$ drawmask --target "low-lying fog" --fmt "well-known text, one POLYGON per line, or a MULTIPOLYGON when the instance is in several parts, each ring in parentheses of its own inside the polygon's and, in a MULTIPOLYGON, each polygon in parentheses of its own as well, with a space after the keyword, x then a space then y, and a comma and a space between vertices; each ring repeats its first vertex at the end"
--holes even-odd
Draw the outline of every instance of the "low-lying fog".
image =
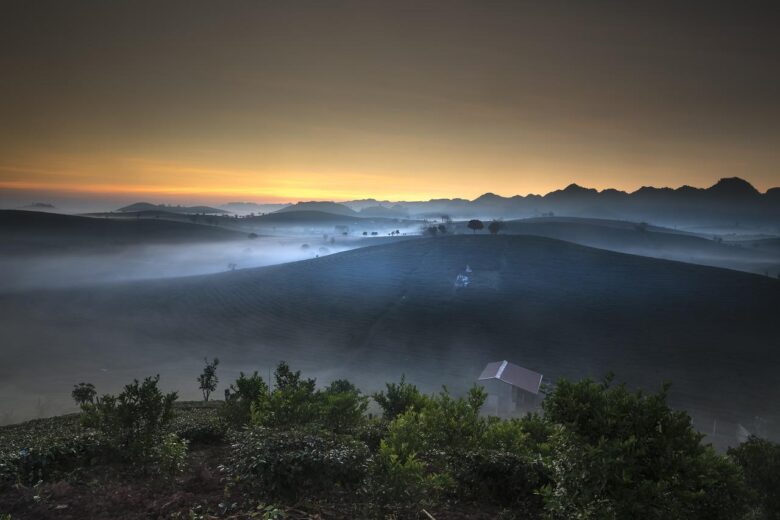
POLYGON ((109 282, 208 274, 246 268, 259 267, 314 258, 352 249, 368 244, 372 239, 349 239, 340 237, 333 241, 319 237, 286 238, 261 236, 255 239, 232 242, 197 243, 168 245, 138 245, 78 254, 70 253, 51 255, 11 255, 0 257, 0 270, 3 274, 0 292, 17 292, 23 290, 61 288, 109 282))

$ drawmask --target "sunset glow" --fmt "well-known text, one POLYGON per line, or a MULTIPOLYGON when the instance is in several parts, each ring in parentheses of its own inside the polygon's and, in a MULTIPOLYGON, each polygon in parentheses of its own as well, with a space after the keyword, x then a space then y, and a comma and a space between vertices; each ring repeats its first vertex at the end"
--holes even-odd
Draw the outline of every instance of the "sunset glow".
POLYGON ((763 191, 778 183, 779 139, 775 46, 749 48, 762 22, 731 23, 734 13, 708 12, 692 27, 662 10, 640 13, 597 7, 591 9, 535 8, 507 4, 446 6, 337 4, 276 8, 258 2, 226 13, 213 3, 192 3, 184 14, 170 4, 156 5, 154 21, 141 8, 98 9, 53 3, 44 10, 21 10, 6 27, 8 50, 0 61, 6 80, 0 83, 0 196, 20 200, 71 194, 223 202, 229 200, 275 201, 360 199, 421 200, 443 197, 474 198, 488 191, 506 195, 550 192, 570 184, 633 191, 642 186, 710 186, 721 177, 741 175, 763 191))

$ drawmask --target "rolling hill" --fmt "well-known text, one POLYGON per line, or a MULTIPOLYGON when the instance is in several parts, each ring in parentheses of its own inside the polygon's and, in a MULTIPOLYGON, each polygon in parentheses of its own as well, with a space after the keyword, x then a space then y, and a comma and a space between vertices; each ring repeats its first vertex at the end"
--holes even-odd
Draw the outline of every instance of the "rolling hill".
MULTIPOLYGON (((504 222, 501 233, 541 236, 614 251, 657 258, 680 261, 774 276, 780 272, 780 251, 772 246, 772 240, 744 243, 729 243, 717 241, 704 236, 650 225, 614 220, 558 217, 515 220, 504 222)), ((459 232, 470 233, 464 222, 458 222, 454 228, 459 232)))
POLYGON ((212 226, 200 225, 184 222, 176 222, 164 219, 118 219, 86 217, 43 212, 12 210, 0 210, 0 253, 6 254, 17 253, 38 253, 50 251, 59 253, 79 250, 143 244, 168 244, 246 239, 246 234, 212 226))
POLYGON ((201 357, 218 355, 226 373, 267 368, 281 358, 322 378, 348 377, 369 390, 403 373, 429 391, 444 383, 459 391, 471 385, 486 362, 507 359, 545 374, 545 378, 600 376, 611 370, 628 383, 655 390, 663 381, 672 381, 671 401, 710 421, 750 423, 757 416, 777 422, 780 385, 775 381, 780 354, 775 318, 780 304, 780 281, 727 270, 621 254, 535 236, 471 236, 461 235, 394 242, 306 261, 216 275, 107 285, 100 288, 0 296, 0 328, 4 346, 0 380, 16 388, 47 388, 63 394, 75 381, 88 380, 110 388, 123 379, 159 372, 182 388, 192 387, 201 357), (453 281, 469 265, 473 271, 469 288, 456 288, 453 281), (30 373, 29 364, 44 356, 51 362, 30 373))
POLYGON ((346 216, 355 216, 358 214, 346 205, 329 201, 308 201, 306 202, 300 202, 282 208, 277 210, 276 213, 297 212, 311 212, 313 211, 346 216))
POLYGON ((164 211, 173 213, 188 214, 224 214, 229 212, 227 210, 206 206, 187 206, 159 204, 154 204, 146 202, 137 202, 121 208, 117 209, 117 212, 121 212, 164 211))

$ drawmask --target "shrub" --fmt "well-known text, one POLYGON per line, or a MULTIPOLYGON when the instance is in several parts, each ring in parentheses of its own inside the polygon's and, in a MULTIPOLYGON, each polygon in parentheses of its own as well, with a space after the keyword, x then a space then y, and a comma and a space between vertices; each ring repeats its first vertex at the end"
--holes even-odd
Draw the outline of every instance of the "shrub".
POLYGON ((659 394, 645 395, 641 392, 631 392, 623 386, 610 386, 610 378, 600 384, 587 379, 576 384, 561 380, 543 404, 547 420, 559 425, 550 440, 552 454, 546 462, 554 484, 545 487, 543 493, 550 518, 561 518, 726 519, 738 518, 743 512, 746 499, 736 466, 700 443, 702 435, 694 431, 686 413, 669 410, 666 401, 666 386, 659 394))
POLYGON ((158 389, 159 376, 146 378, 141 384, 138 380, 124 387, 124 391, 117 396, 105 395, 92 405, 83 405, 83 425, 97 429, 113 447, 116 454, 123 458, 142 463, 154 460, 154 448, 159 442, 167 425, 173 417, 172 405, 177 398, 176 392, 164 394, 158 389))
POLYGON ((188 441, 180 438, 176 434, 170 433, 163 436, 156 449, 155 457, 158 463, 158 468, 161 474, 169 478, 171 478, 180 473, 185 469, 188 445, 188 441))
POLYGON ((487 396, 483 388, 474 386, 465 398, 453 398, 446 389, 436 395, 425 398, 423 406, 418 409, 412 408, 396 418, 389 426, 386 438, 388 445, 400 455, 423 454, 427 457, 447 451, 451 453, 475 448, 481 442, 486 422, 479 415, 479 411, 487 396))
POLYGON ((309 497, 342 492, 355 492, 364 480, 370 455, 365 444, 347 437, 341 437, 323 433, 296 431, 282 431, 254 427, 234 434, 228 473, 235 484, 258 492, 267 498, 295 500, 301 497, 309 497))
POLYGON ((336 380, 320 396, 320 405, 319 420, 324 428, 335 433, 347 433, 354 432, 366 422, 365 412, 368 406, 368 397, 363 395, 356 387, 346 380, 336 380))
POLYGON ((399 453, 398 449, 391 446, 384 439, 380 444, 378 454, 371 466, 368 490, 370 498, 370 503, 374 504, 385 517, 389 513, 401 511, 408 512, 417 509, 428 493, 429 484, 425 464, 417 458, 414 453, 399 453))
POLYGON ((184 440, 194 443, 207 445, 220 443, 225 439, 227 428, 225 421, 220 417, 218 409, 209 407, 194 407, 192 408, 176 408, 173 418, 168 426, 167 430, 184 440))
POLYGON ((383 410, 383 416, 386 420, 391 421, 411 408, 419 409, 425 404, 425 396, 419 391, 415 385, 406 383, 404 374, 398 384, 392 383, 386 383, 386 392, 379 392, 372 395, 372 397, 383 410))
POLYGON ((748 440, 737 447, 729 450, 728 454, 742 469, 747 483, 753 495, 752 503, 756 505, 753 517, 762 520, 780 520, 780 445, 751 435, 748 440))
POLYGON ((230 424, 234 426, 240 426, 245 425, 249 422, 251 415, 252 404, 264 397, 268 394, 268 387, 256 371, 250 377, 241 372, 238 379, 225 392, 225 401, 219 412, 222 418, 230 424))
POLYGON ((283 429, 296 426, 310 424, 318 419, 319 405, 316 392, 314 379, 302 379, 300 371, 293 372, 286 363, 282 362, 277 366, 274 374, 275 380, 275 389, 266 396, 262 396, 253 403, 251 409, 251 421, 253 425, 283 429))
POLYGON ((511 507, 514 512, 537 517, 542 513, 543 501, 535 491, 545 484, 544 471, 540 460, 523 456, 513 452, 490 449, 478 448, 478 449, 462 453, 452 459, 451 465, 453 476, 457 484, 458 497, 479 502, 489 502, 506 507, 511 507))
POLYGON ((40 481, 49 481, 64 473, 69 472, 76 468, 91 465, 93 461, 100 458, 105 453, 105 444, 102 437, 95 432, 87 432, 59 434, 53 432, 49 435, 39 434, 23 444, 13 444, 0 448, 0 489, 17 481, 26 485, 32 485, 40 481))

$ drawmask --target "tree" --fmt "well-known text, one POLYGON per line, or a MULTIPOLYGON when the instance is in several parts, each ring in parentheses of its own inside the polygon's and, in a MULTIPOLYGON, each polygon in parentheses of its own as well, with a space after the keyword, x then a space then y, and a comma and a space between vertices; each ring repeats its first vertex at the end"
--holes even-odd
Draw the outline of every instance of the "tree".
POLYGON ((210 364, 207 358, 204 358, 205 366, 202 374, 197 379, 199 387, 203 394, 204 400, 207 402, 211 393, 215 391, 218 383, 218 378, 216 372, 219 362, 218 358, 214 358, 210 364))
POLYGON ((274 374, 275 384, 273 391, 253 403, 251 409, 251 422, 255 425, 273 428, 288 428, 313 423, 317 418, 319 410, 315 385, 317 381, 309 378, 305 379, 301 377, 301 371, 292 371, 286 362, 279 362, 274 374))
POLYGON ((225 402, 219 409, 219 415, 229 423, 235 426, 241 426, 247 424, 250 420, 252 404, 267 396, 269 390, 268 386, 259 375, 256 370, 252 375, 248 376, 241 372, 238 379, 225 390, 225 402))
POLYGON ((84 382, 74 385, 74 389, 72 392, 72 396, 75 402, 80 406, 94 403, 97 393, 93 384, 89 383, 82 383, 84 382))
POLYGON ((750 502, 754 504, 761 510, 755 512, 750 518, 761 520, 780 519, 780 445, 751 435, 747 441, 736 447, 728 450, 728 454, 743 470, 748 485, 755 498, 750 502))
POLYGON ((485 227, 482 221, 477 219, 473 219, 468 222, 467 227, 473 231, 475 234, 477 230, 481 230, 485 227))
POLYGON ((152 377, 148 377, 141 382, 135 380, 130 384, 125 386, 124 391, 117 396, 105 395, 92 404, 84 405, 82 419, 85 426, 94 428, 102 433, 119 456, 135 461, 145 463, 153 460, 158 453, 161 442, 167 426, 173 417, 173 404, 177 397, 177 392, 163 394, 158 387, 159 375, 152 377))
POLYGON ((489 232, 494 235, 498 233, 503 227, 503 223, 501 221, 497 220, 492 220, 488 226, 488 228, 489 232))
POLYGON ((634 393, 622 385, 611 386, 611 377, 601 383, 586 379, 577 383, 561 380, 543 402, 544 418, 557 426, 549 441, 551 457, 546 463, 553 483, 542 490, 550 519, 616 519, 631 518, 654 519, 740 519, 746 508, 747 490, 738 467, 726 457, 716 454, 710 445, 701 445, 702 435, 693 429, 689 416, 684 412, 671 410, 666 403, 667 385, 657 394, 634 393))
POLYGON ((425 397, 418 389, 415 385, 407 383, 403 374, 399 383, 386 383, 386 391, 374 393, 372 397, 383 410, 383 415, 386 420, 391 421, 408 410, 414 408, 420 409, 425 401, 425 397))
POLYGON ((325 428, 336 433, 348 433, 356 429, 365 419, 365 415, 368 405, 368 397, 363 395, 353 384, 346 380, 335 380, 320 396, 321 402, 320 421, 325 428))

